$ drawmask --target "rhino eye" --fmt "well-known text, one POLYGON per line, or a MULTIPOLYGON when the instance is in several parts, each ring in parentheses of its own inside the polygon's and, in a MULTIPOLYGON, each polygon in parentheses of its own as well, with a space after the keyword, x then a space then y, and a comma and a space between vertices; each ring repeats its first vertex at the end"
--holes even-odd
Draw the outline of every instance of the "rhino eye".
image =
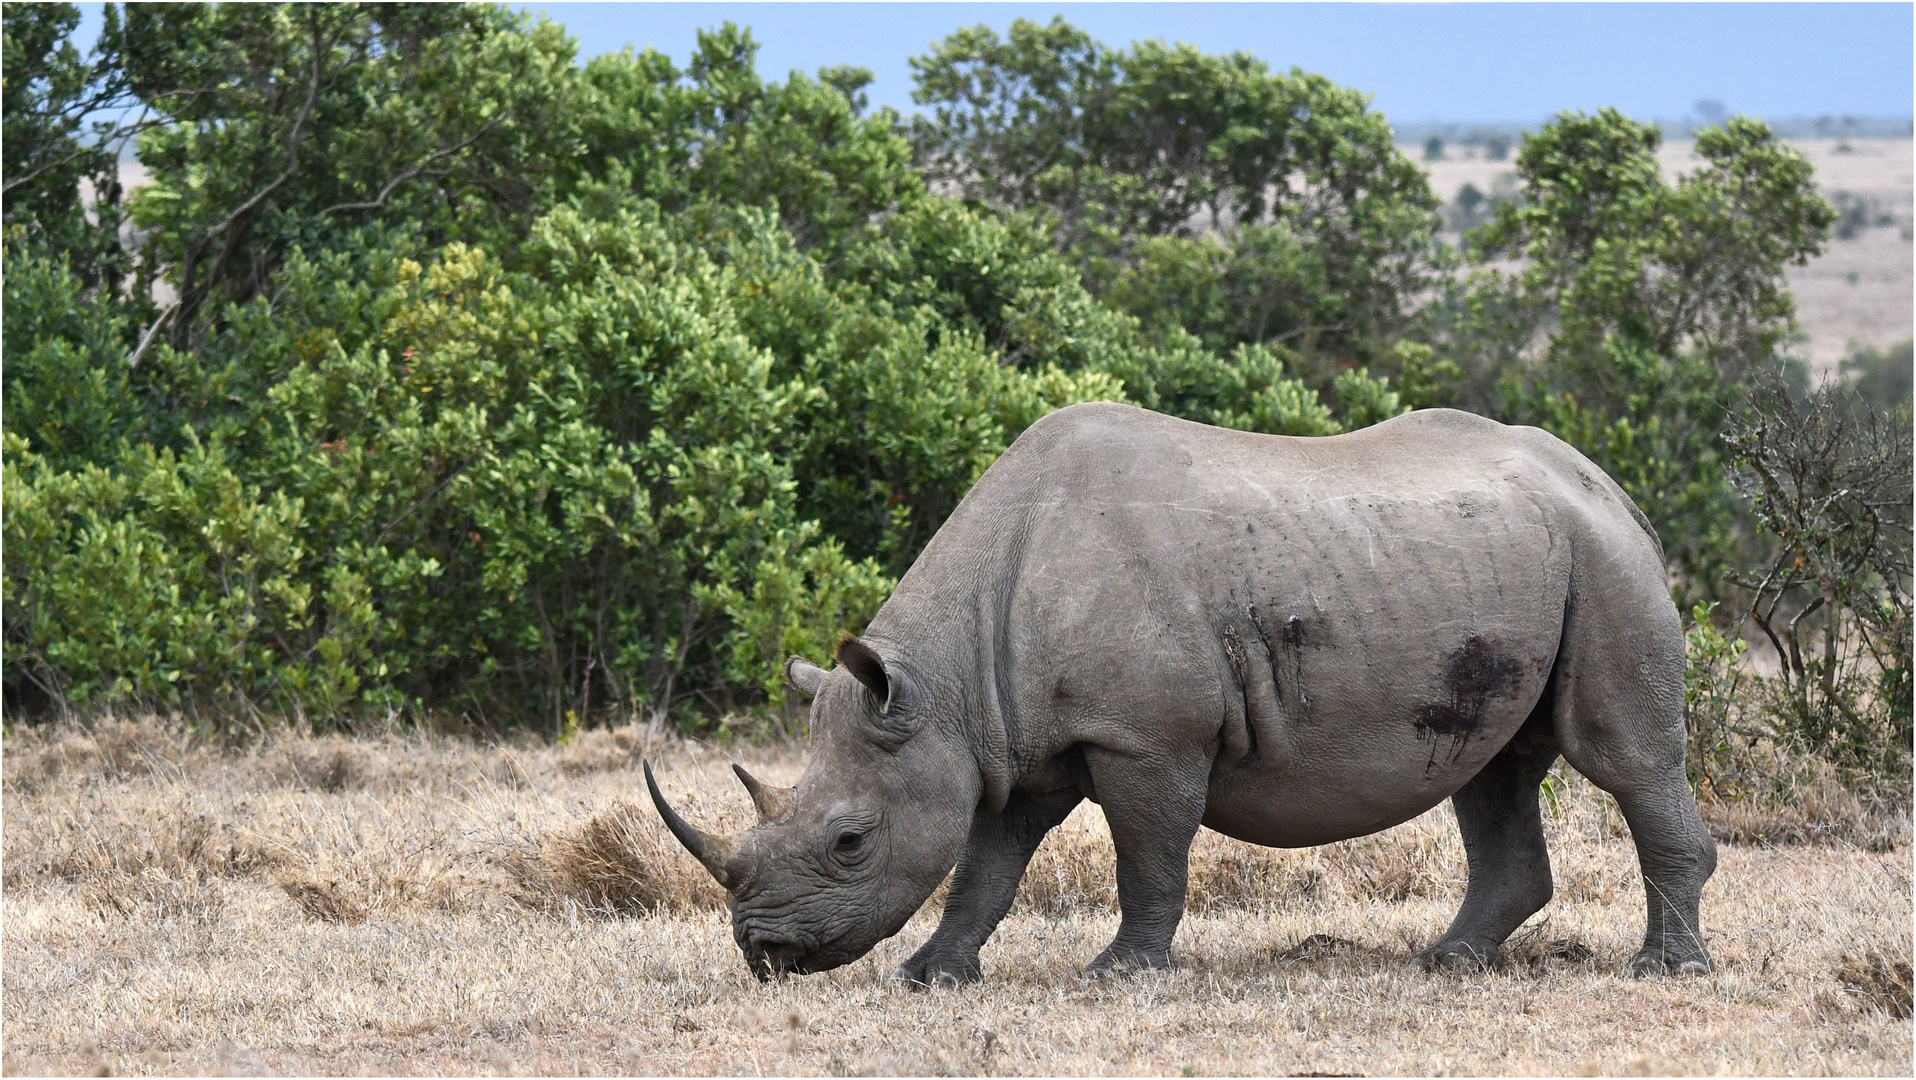
POLYGON ((848 831, 840 834, 835 842, 835 850, 837 854, 844 856, 856 855, 863 846, 865 836, 861 833, 848 831))

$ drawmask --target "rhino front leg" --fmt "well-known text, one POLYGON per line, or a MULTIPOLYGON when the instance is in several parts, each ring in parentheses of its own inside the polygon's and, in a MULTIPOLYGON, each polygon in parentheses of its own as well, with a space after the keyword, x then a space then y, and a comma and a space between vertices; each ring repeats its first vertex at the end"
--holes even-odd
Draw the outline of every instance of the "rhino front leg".
POLYGON ((1553 747, 1520 743, 1498 755, 1452 799, 1468 861, 1468 882, 1463 906, 1442 939, 1416 957, 1426 970, 1501 966, 1501 946, 1511 933, 1550 900, 1553 891, 1552 874, 1538 805, 1539 789, 1557 755, 1553 747))
POLYGON ((1003 810, 994 814, 982 808, 975 813, 967 844, 956 867, 940 924, 932 936, 894 974, 892 979, 920 986, 966 983, 982 979, 979 951, 1013 904, 1019 884, 1031 858, 1045 835, 1069 815, 1083 797, 1076 790, 1038 793, 1013 792, 1003 810))
POLYGON ((1188 761, 1143 760, 1087 750, 1086 758, 1113 837, 1116 856, 1116 881, 1121 913, 1120 927, 1113 941, 1088 965, 1087 975, 1114 969, 1167 969, 1174 966, 1170 948, 1185 906, 1190 848, 1203 815, 1211 759, 1193 753, 1188 761))

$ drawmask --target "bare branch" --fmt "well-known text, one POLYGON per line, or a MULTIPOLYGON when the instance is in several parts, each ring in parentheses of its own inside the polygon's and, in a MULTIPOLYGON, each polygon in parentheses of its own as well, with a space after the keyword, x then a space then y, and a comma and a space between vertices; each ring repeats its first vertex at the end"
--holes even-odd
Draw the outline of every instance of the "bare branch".
POLYGON ((163 326, 180 308, 180 302, 176 301, 165 309, 149 328, 144 332, 135 350, 129 357, 127 363, 129 369, 135 369, 163 326))

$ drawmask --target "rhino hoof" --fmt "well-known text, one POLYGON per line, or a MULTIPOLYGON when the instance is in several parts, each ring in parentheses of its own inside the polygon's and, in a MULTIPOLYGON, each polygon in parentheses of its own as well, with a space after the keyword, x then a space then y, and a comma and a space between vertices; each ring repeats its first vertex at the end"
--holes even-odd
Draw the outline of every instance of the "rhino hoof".
POLYGON ((1149 951, 1128 951, 1118 954, 1107 948, 1084 971, 1084 976, 1091 977, 1133 973, 1146 970, 1173 970, 1177 966, 1168 949, 1149 951))
POLYGON ((1461 940, 1439 943, 1416 955, 1416 960, 1424 971, 1431 973, 1463 974, 1495 969, 1503 965, 1501 950, 1493 946, 1486 951, 1461 940))
POLYGON ((1706 956, 1692 956, 1676 959, 1658 949, 1644 949, 1634 956, 1627 966, 1628 973, 1638 978, 1667 976, 1673 974, 1683 978, 1707 975, 1713 968, 1706 956))
POLYGON ((982 981, 982 970, 976 963, 951 965, 935 962, 915 964, 909 962, 896 969, 889 979, 892 983, 905 985, 914 990, 955 987, 960 985, 982 981))

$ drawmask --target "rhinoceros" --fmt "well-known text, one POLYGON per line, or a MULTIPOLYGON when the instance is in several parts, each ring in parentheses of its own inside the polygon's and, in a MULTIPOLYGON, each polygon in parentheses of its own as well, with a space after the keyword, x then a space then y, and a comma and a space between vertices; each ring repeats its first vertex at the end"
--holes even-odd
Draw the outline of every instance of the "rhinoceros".
POLYGON ((729 893, 736 940, 755 974, 814 973, 852 962, 901 929, 955 866, 941 923, 894 976, 922 986, 980 979, 980 949, 1007 912, 1039 841, 1085 798, 1101 805, 1115 846, 1120 928, 1087 970, 1168 967, 1186 896, 1189 848, 1200 825, 1256 845, 1312 846, 1385 830, 1451 798, 1468 859, 1467 893, 1449 929, 1417 957, 1426 968, 1497 965, 1503 940, 1552 897, 1552 876, 1538 804, 1540 786, 1558 756, 1617 800, 1634 840, 1647 892, 1647 934, 1628 967, 1637 974, 1708 971, 1697 908, 1716 856, 1685 775, 1684 642, 1655 532, 1627 495, 1595 464, 1549 433, 1448 410, 1417 411, 1334 438, 1275 437, 1210 427, 1119 404, 1093 403, 1057 410, 1027 429, 976 482, 859 637, 842 636, 831 671, 793 657, 787 679, 812 698, 810 762, 795 788, 772 788, 738 768, 761 820, 736 837, 708 835, 673 812, 646 764, 647 786, 667 826, 729 893))

